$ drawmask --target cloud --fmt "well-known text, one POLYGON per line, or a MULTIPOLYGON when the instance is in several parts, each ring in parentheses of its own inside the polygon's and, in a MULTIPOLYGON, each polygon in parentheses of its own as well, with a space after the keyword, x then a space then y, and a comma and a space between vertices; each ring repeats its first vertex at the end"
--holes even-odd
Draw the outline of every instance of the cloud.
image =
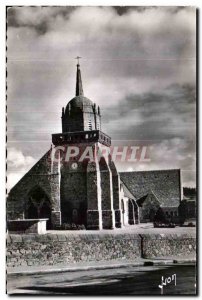
POLYGON ((139 161, 135 163, 121 163, 117 162, 117 165, 120 170, 127 170, 133 168, 133 170, 144 170, 180 168, 182 173, 182 179, 183 185, 190 186, 195 186, 196 182, 196 110, 195 89, 189 85, 179 86, 181 85, 173 85, 164 90, 160 90, 155 93, 147 93, 140 95, 129 95, 126 99, 122 99, 120 103, 111 110, 107 110, 103 112, 104 118, 105 130, 112 136, 115 141, 113 142, 114 146, 122 140, 125 145, 141 146, 142 145, 146 146, 149 154, 150 161, 145 162, 139 161))
POLYGON ((12 149, 8 149, 7 162, 9 167, 14 168, 23 168, 28 166, 28 167, 34 163, 34 161, 33 157, 29 156, 24 156, 22 152, 14 148, 10 148, 12 149))
MULTIPOLYGON (((191 145, 195 143, 195 109, 196 35, 196 9, 192 7, 61 7, 10 7, 8 11, 7 51, 8 87, 8 145, 12 148, 20 149, 24 156, 30 156, 36 159, 40 158, 50 145, 51 141, 51 133, 61 132, 61 109, 74 97, 75 89, 75 63, 74 58, 78 55, 82 56, 81 66, 84 90, 84 94, 101 107, 102 117, 102 129, 114 139, 151 140, 154 145, 158 139, 160 145, 165 141, 179 139, 191 145)), ((195 148, 189 146, 183 155, 188 161, 195 156, 195 148)), ((176 165, 183 166, 176 161, 176 165)))
POLYGON ((22 9, 22 7, 17 7, 13 8, 13 7, 8 8, 7 15, 8 22, 9 26, 16 27, 27 26, 32 28, 39 29, 38 33, 44 34, 46 30, 44 31, 40 31, 40 28, 47 27, 48 23, 59 14, 63 15, 66 19, 69 14, 74 8, 75 7, 25 7, 25 5, 22 9))
MULTIPOLYGON (((146 154, 143 158, 143 160, 138 159, 136 162, 124 162, 117 161, 116 164, 119 168, 125 171, 141 171, 152 170, 171 169, 175 169, 180 168, 181 170, 182 181, 184 186, 192 187, 196 187, 196 159, 194 154, 196 145, 189 141, 178 138, 174 138, 169 140, 163 140, 159 142, 154 143, 151 141, 144 144, 147 147, 146 154)), ((135 140, 133 144, 135 146, 141 146, 141 142, 135 140)))
POLYGON ((36 162, 34 158, 30 156, 26 156, 19 150, 15 148, 8 148, 7 151, 7 190, 9 191, 11 187, 15 185, 21 178, 34 164, 36 162))

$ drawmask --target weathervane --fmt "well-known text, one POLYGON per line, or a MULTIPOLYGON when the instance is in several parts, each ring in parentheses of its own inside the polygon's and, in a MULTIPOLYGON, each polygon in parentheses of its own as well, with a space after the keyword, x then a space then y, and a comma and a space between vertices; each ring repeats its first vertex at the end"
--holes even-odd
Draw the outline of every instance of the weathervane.
POLYGON ((79 59, 83 57, 76 56, 78 57, 74 58, 77 59, 77 63, 79 66, 79 59))

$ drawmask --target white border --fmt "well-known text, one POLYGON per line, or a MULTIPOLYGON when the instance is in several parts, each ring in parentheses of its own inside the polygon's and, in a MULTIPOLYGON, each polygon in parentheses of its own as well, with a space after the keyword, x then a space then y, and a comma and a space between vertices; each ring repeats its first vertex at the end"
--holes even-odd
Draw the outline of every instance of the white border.
POLYGON ((6 9, 0 3, 0 67, 1 65, 0 72, 0 97, 1 101, 0 112, 0 142, 1 140, 0 149, 0 234, 1 238, 0 247, 0 256, 1 254, 0 263, 0 291, 1 299, 5 292, 5 223, 6 225, 5 218, 5 58, 5 19, 5 13, 6 9))
MULTIPOLYGON (((172 1, 174 0, 167 1, 135 0, 137 1, 132 0, 118 1, 113 0, 109 1, 105 0, 101 1, 96 0, 92 1, 87 0, 83 1, 73 0, 75 1, 59 0, 58 1, 52 0, 42 0, 44 1, 34 0, 31 1, 27 0, 21 0, 9 1, 3 0, 0 4, 0 64, 1 68, 0 77, 0 96, 1 101, 0 114, 0 139, 1 143, 0 148, 0 201, 0 235, 1 239, 0 246, 0 252, 1 256, 0 263, 0 293, 1 299, 8 298, 5 294, 5 226, 5 101, 2 99, 5 99, 5 22, 6 22, 5 18, 6 6, 19 6, 26 5, 24 6, 34 5, 39 6, 43 5, 50 6, 48 5, 61 6, 82 5, 99 6, 97 5, 104 6, 194 6, 201 9, 202 5, 202 1, 192 1, 188 0, 178 1, 172 1)), ((202 138, 202 133, 199 131, 199 144, 202 138)), ((201 41, 201 32, 199 27, 199 41, 201 41)), ((141 297, 135 296, 135 298, 143 299, 148 297, 141 297)), ((201 283, 202 279, 199 278, 199 287, 201 287, 201 283)), ((199 49, 201 49, 201 42, 199 44, 199 49)), ((199 86, 201 86, 201 80, 200 78, 199 86)), ((201 199, 201 192, 198 198, 201 199)), ((199 168, 201 171, 201 162, 199 168)), ((200 114, 201 112, 201 105, 200 107, 200 114)), ((200 158, 200 151, 198 155, 200 158)), ((199 185, 199 187, 201 183, 201 179, 199 185)), ((173 300, 176 297, 172 297, 173 300)), ((60 297, 53 297, 56 298, 60 297)))
POLYGON ((173 0, 167 1, 161 1, 155 0, 157 1, 143 0, 129 0, 121 1, 113 0, 109 1, 105 0, 89 0, 84 0, 86 1, 78 0, 71 1, 59 0, 58 1, 52 0, 41 0, 43 1, 35 0, 31 0, 33 1, 27 0, 19 0, 11 1, 13 0, 6 1, 4 0, 5 5, 13 5, 11 6, 18 5, 27 5, 27 6, 31 5, 35 5, 39 6, 44 5, 67 6, 76 5, 80 5, 87 6, 85 5, 96 6, 148 6, 196 6, 200 6, 199 1, 195 0, 190 1, 190 0, 177 1, 173 0))

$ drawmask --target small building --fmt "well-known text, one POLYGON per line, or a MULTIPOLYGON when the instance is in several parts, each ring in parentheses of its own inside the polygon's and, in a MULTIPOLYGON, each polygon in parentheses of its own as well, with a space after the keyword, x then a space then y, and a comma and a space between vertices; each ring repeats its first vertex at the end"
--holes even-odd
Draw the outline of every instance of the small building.
POLYGON ((121 180, 127 187, 130 191, 135 199, 138 206, 139 212, 139 222, 152 222, 157 211, 160 206, 167 217, 174 216, 178 216, 178 208, 180 204, 181 200, 181 176, 180 169, 173 169, 171 170, 159 170, 149 171, 127 172, 120 172, 120 176, 121 180))

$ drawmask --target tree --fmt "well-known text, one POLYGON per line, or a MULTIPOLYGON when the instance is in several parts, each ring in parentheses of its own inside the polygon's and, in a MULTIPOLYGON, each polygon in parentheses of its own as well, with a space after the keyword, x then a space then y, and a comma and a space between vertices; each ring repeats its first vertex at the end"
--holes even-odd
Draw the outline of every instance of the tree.
POLYGON ((180 225, 183 225, 187 217, 187 207, 186 200, 182 200, 180 204, 178 209, 179 213, 179 219, 180 225))

